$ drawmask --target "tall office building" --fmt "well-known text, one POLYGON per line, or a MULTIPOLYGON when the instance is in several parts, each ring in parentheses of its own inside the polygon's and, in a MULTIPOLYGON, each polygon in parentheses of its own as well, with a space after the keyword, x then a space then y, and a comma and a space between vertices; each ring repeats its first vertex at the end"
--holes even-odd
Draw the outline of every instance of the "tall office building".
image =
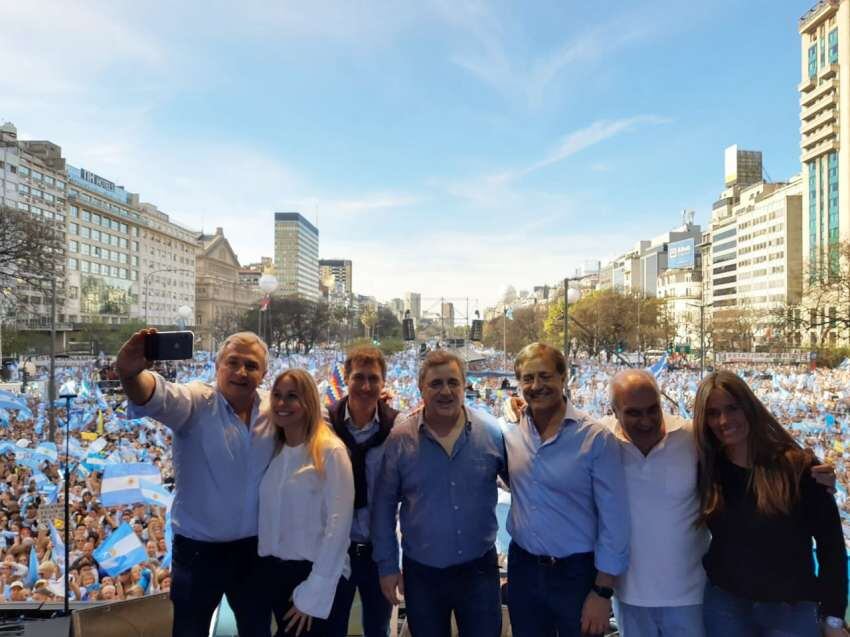
POLYGON ((321 259, 319 262, 319 275, 321 283, 333 294, 339 295, 351 295, 352 291, 352 261, 339 259, 321 259))
POLYGON ((319 230, 298 212, 275 212, 275 270, 279 285, 277 293, 284 296, 293 296, 316 301, 319 296, 319 230))
POLYGON ((824 0, 816 5, 799 20, 799 30, 801 40, 800 127, 803 195, 803 262, 806 270, 827 266, 837 268, 839 263, 839 243, 850 239, 850 206, 848 200, 850 172, 846 168, 850 163, 847 144, 843 144, 838 131, 850 131, 850 44, 850 0, 824 0))

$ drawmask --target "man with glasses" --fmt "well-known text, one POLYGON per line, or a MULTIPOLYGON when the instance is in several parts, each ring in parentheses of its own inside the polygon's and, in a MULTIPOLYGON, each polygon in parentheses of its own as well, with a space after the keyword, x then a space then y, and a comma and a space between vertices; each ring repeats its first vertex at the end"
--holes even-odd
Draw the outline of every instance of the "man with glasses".
POLYGON ((151 417, 173 429, 173 458, 176 490, 172 511, 173 543, 171 599, 174 607, 173 636, 207 636, 212 616, 224 593, 234 612, 240 636, 270 636, 271 616, 264 614, 255 569, 258 559, 257 549, 259 485, 274 450, 274 436, 265 411, 260 409, 264 394, 258 389, 268 367, 268 348, 254 333, 240 332, 227 337, 217 355, 215 386, 194 382, 186 384, 171 383, 147 369, 153 363, 144 357, 144 337, 157 331, 150 327, 134 334, 121 348, 115 364, 128 399, 128 418, 151 417))

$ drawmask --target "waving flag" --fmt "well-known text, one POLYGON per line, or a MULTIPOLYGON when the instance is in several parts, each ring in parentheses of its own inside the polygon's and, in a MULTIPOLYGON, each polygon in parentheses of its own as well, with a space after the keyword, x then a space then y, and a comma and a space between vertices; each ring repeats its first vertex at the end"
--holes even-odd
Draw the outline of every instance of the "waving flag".
POLYGON ((33 455, 37 455, 54 463, 58 462, 58 453, 56 443, 44 441, 38 444, 38 445, 33 452, 33 455))
POLYGON ((140 480, 140 489, 144 502, 152 505, 165 507, 170 509, 173 502, 174 496, 169 492, 160 484, 144 480, 140 480))
POLYGON ((108 537, 104 543, 93 552, 93 556, 98 562, 100 566, 108 575, 115 577, 147 559, 145 548, 128 523, 123 523, 108 537))
POLYGON ((30 551, 29 560, 28 572, 24 583, 27 587, 32 588, 38 579, 38 562, 34 544, 33 544, 30 551))
POLYGON ((101 490, 101 502, 106 507, 124 504, 132 504, 146 501, 141 488, 140 482, 144 481, 160 486, 162 481, 159 469, 151 464, 139 463, 106 464, 101 490))
POLYGON ((48 520, 48 524, 51 542, 53 544, 52 555, 53 560, 60 568, 64 573, 65 564, 64 563, 64 556, 65 546, 52 520, 48 520))
POLYGON ((648 370, 657 379, 660 375, 666 368, 667 360, 667 353, 665 352, 661 358, 655 363, 651 366, 647 368, 647 372, 648 370))

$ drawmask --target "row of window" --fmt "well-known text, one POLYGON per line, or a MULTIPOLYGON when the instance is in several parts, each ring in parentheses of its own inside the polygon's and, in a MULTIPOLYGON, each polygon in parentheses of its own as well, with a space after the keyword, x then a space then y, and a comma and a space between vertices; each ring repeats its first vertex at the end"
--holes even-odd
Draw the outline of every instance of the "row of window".
POLYGON ((41 181, 46 184, 54 187, 60 190, 65 190, 65 184, 63 181, 56 179, 49 175, 44 174, 37 170, 28 168, 28 167, 21 165, 18 169, 18 174, 22 176, 29 177, 34 180, 41 181))
MULTIPOLYGON (((125 238, 75 223, 71 222, 68 226, 69 230, 69 235, 76 235, 106 244, 126 249, 130 247, 131 243, 125 238)), ((139 248, 138 241, 132 241, 132 249, 137 252, 139 248)))
POLYGON ((92 203, 122 216, 136 219, 141 218, 139 214, 132 211, 129 211, 108 201, 95 197, 91 196, 85 192, 69 187, 68 190, 69 194, 75 196, 80 200, 87 203, 92 203))
POLYGON ((78 252, 83 255, 97 257, 119 263, 126 264, 131 263, 134 267, 138 267, 138 257, 134 255, 128 257, 126 253, 91 245, 87 243, 78 242, 75 240, 69 240, 69 252, 78 252))
POLYGON ((103 264, 102 264, 72 257, 68 259, 68 265, 69 269, 74 271, 78 270, 83 273, 99 274, 103 276, 109 276, 134 281, 138 280, 138 271, 111 265, 103 264))
POLYGON ((49 203, 55 204, 61 207, 65 206, 65 200, 50 193, 37 188, 28 186, 25 184, 18 183, 18 192, 21 194, 26 194, 32 197, 44 200, 49 203))
MULTIPOLYGON (((75 206, 70 206, 70 216, 73 218, 79 218, 83 221, 92 223, 127 235, 130 230, 127 224, 110 218, 106 216, 91 212, 84 209, 80 210, 75 206)), ((138 236, 138 228, 133 225, 132 230, 133 236, 138 236)))
POLYGON ((29 212, 35 216, 43 217, 48 220, 60 221, 63 225, 66 217, 62 214, 48 209, 44 209, 19 201, 16 206, 21 210, 29 212))

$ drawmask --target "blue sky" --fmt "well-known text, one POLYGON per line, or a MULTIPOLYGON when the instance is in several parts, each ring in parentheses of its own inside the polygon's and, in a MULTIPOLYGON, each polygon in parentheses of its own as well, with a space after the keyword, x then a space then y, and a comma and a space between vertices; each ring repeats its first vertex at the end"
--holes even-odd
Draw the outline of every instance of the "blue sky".
POLYGON ((799 173, 798 121, 799 43, 797 20, 815 0, 474 2, 433 0, 414 2, 101 2, 28 1, 4 4, 4 36, 0 41, 0 118, 15 122, 23 139, 48 139, 61 145, 68 161, 124 185, 189 227, 208 230, 221 225, 243 263, 273 253, 273 211, 297 210, 319 225, 321 257, 353 259, 355 290, 387 300, 414 289, 427 298, 470 297, 482 308, 496 300, 509 283, 520 289, 558 280, 586 259, 607 259, 677 224, 683 208, 693 209, 703 225, 722 186, 723 148, 731 144, 764 151, 765 170, 774 181, 799 173))

